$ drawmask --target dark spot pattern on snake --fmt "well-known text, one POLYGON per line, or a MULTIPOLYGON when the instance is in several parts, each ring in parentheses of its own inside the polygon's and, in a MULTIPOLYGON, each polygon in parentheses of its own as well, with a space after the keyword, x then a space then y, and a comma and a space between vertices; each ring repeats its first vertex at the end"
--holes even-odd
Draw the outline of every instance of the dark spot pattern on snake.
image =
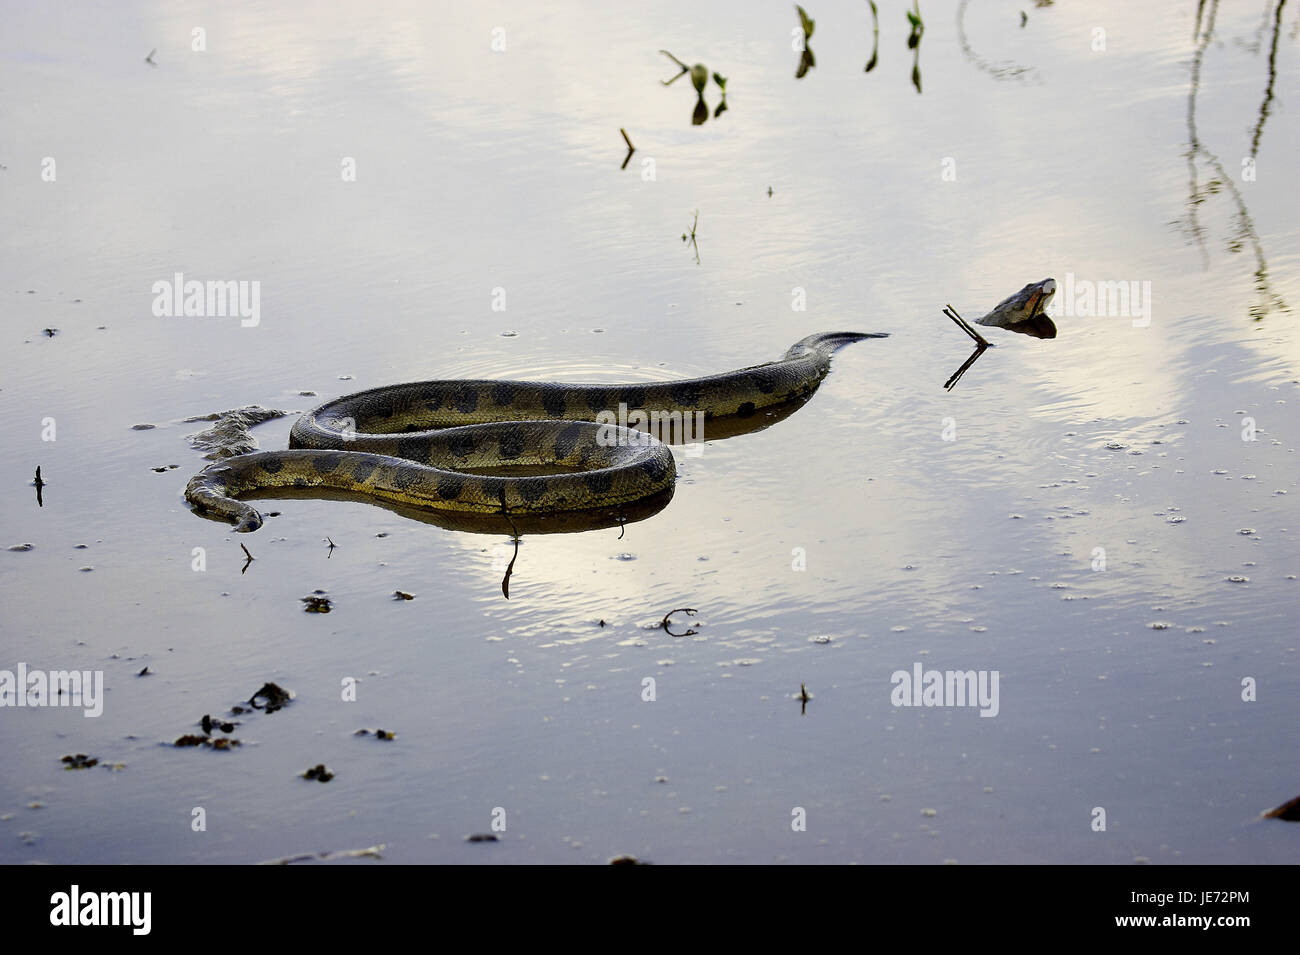
POLYGON ((507 461, 517 460, 522 454, 526 446, 526 439, 520 428, 514 427, 502 432, 498 440, 498 452, 501 459, 507 461))
POLYGON ((343 461, 344 455, 340 453, 334 454, 312 456, 312 467, 317 473, 322 474, 328 473, 336 469, 343 461))
POLYGON ((523 479, 517 488, 520 498, 529 503, 535 503, 543 498, 547 492, 547 482, 541 477, 529 477, 523 479))
POLYGON ((402 458, 423 463, 429 463, 429 447, 427 442, 418 438, 400 438, 397 443, 396 456, 402 458))
POLYGON ((444 500, 457 500, 464 491, 465 479, 458 476, 445 476, 438 479, 436 486, 437 495, 444 500))
POLYGON ((352 475, 352 479, 358 483, 364 483, 375 471, 378 465, 374 458, 366 455, 357 455, 358 459, 353 469, 352 475))
POLYGON ((478 388, 473 385, 464 385, 457 389, 453 399, 454 406, 459 412, 468 414, 476 410, 479 400, 478 388))
POLYGON ((556 437, 555 446, 557 458, 563 460, 570 457, 583 431, 582 427, 576 423, 563 429, 556 437))
POLYGON ((476 451, 478 443, 474 434, 461 431, 450 435, 448 439, 448 448, 454 456, 461 458, 469 457, 476 451))
POLYGON ((548 390, 543 393, 543 406, 548 415, 554 418, 563 418, 567 408, 567 402, 564 394, 560 389, 548 390))
POLYGON ((394 469, 391 478, 392 484, 404 492, 422 481, 422 475, 419 468, 405 466, 394 469))

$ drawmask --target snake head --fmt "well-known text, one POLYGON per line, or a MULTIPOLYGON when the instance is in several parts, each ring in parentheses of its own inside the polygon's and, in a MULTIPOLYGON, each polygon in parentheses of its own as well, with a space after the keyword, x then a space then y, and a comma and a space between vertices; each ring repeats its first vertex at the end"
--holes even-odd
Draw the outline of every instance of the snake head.
POLYGON ((1017 325, 1038 320, 1056 292, 1057 284, 1054 279, 1048 278, 1035 283, 1030 283, 1014 294, 1005 299, 986 315, 976 320, 976 324, 1013 329, 1017 325))

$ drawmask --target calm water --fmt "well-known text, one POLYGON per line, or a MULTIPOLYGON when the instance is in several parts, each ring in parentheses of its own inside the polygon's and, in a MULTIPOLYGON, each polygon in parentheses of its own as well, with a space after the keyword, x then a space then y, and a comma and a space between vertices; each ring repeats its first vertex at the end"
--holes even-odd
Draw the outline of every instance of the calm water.
MULTIPOLYGON (((903 4, 884 1, 875 69, 867 4, 817 2, 814 67, 798 80, 791 4, 516 5, 395 3, 354 9, 224 4, 201 15, 163 3, 9 6, 0 46, 0 301, 1 546, 0 553, 0 668, 103 670, 103 716, 66 708, 0 709, 0 862, 236 862, 384 844, 387 862, 602 862, 622 852, 659 862, 1293 862, 1300 828, 1254 817, 1299 793, 1298 670, 1300 367, 1296 4, 1208 4, 1198 32, 1196 4, 924 4, 917 93, 903 4), (289 500, 258 534, 239 536, 189 513, 180 492, 201 461, 183 418, 255 403, 296 412, 347 390, 456 375, 640 382, 720 372, 776 358, 805 333, 840 328, 891 333, 844 349, 813 402, 769 429, 678 453, 679 488, 663 512, 626 528, 523 538, 506 601, 501 595, 509 537, 448 530, 358 501, 289 500), (939 310, 950 301, 969 319, 1047 275, 1058 279, 1055 341, 989 330, 995 344, 946 392, 971 343, 939 310), (260 282, 260 319, 155 317, 153 285, 180 272, 188 279, 260 282), (913 668, 997 671, 999 710, 893 706, 891 674, 913 668), (282 712, 242 716, 235 753, 168 746, 272 680, 297 694, 282 712), (1147 314, 1072 308, 1070 283, 1137 282, 1147 314), (659 48, 727 77, 727 111, 709 82, 706 123, 691 125, 696 93, 659 48), (501 808, 507 823, 499 844, 467 844, 501 808), (334 599, 330 615, 306 614, 299 599, 319 587, 334 599), (78 752, 102 765, 68 773, 59 758, 78 752), (298 777, 320 762, 337 773, 325 786, 298 777), (38 464, 47 483, 40 508, 29 483, 38 464), (379 726, 398 734, 391 743, 352 734, 379 726)), ((256 429, 263 448, 284 447, 292 417, 256 429)))

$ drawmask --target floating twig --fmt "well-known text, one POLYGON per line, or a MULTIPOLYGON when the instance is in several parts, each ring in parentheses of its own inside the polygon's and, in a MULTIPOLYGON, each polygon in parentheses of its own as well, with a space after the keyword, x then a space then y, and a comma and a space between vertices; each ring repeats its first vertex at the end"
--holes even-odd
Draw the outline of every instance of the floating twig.
POLYGON ((964 374, 987 349, 994 346, 961 317, 951 305, 947 305, 943 311, 945 315, 957 324, 975 343, 974 351, 949 379, 945 382, 944 389, 951 390, 964 374))
POLYGON ((678 634, 671 631, 669 618, 673 615, 680 612, 694 615, 699 612, 692 608, 679 608, 670 611, 665 615, 661 623, 661 627, 671 636, 676 637, 683 637, 697 634, 697 631, 689 627, 684 633, 678 634))
POLYGON ((624 128, 620 128, 620 131, 628 147, 628 151, 620 169, 625 169, 635 151, 635 148, 624 128))
POLYGON ((949 304, 943 309, 943 313, 957 324, 961 328, 979 345, 983 348, 992 347, 992 343, 989 342, 965 320, 959 315, 953 307, 949 304))
POLYGON ((689 72, 691 68, 668 51, 662 49, 658 51, 669 58, 680 67, 680 72, 669 80, 665 81, 661 81, 662 85, 669 86, 683 75, 689 72))

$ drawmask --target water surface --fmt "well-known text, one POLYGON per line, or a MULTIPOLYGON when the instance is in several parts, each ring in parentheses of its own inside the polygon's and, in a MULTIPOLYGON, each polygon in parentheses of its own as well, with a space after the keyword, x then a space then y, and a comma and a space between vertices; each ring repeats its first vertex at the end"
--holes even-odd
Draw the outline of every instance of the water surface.
MULTIPOLYGON (((788 4, 519 5, 395 3, 336 9, 234 3, 204 11, 143 3, 11 8, 0 44, 0 294, 5 302, 0 360, 0 546, 0 589, 0 668, 102 669, 107 692, 101 718, 66 709, 0 709, 0 861, 240 863, 383 843, 387 862, 602 862, 622 852, 659 862, 1293 862, 1298 830, 1254 817, 1300 792, 1296 643, 1299 219, 1293 180, 1298 10, 1286 4, 1169 4, 1033 5, 927 3, 916 91, 903 4, 881 3, 879 60, 872 72, 870 8, 848 1, 813 7, 815 66, 799 80, 788 4), (720 372, 776 358, 806 333, 841 328, 891 333, 844 349, 815 399, 782 423, 678 456, 679 487, 664 511, 625 528, 523 538, 505 601, 509 536, 451 531, 358 501, 290 500, 253 536, 192 516, 180 492, 201 464, 183 418, 255 403, 296 412, 345 391, 442 376, 645 382, 720 372), (1058 294, 1055 341, 1003 333, 950 392, 941 387, 971 349, 940 307, 974 318, 1029 281, 1150 282, 1150 317, 1068 314, 1058 294), (1000 674, 997 717, 968 708, 894 707, 890 674, 916 665, 1000 674), (186 278, 260 282, 260 319, 155 317, 154 282, 186 278), (235 753, 168 746, 272 680, 297 694, 286 710, 246 717, 235 753), (692 126, 695 94, 660 48, 727 77, 727 108, 692 126), (499 844, 468 844, 501 807, 507 822, 499 844), (78 752, 124 768, 65 771, 59 757, 78 752), (330 615, 304 613, 299 599, 319 587, 334 599, 330 615), (337 774, 324 786, 298 777, 318 762, 337 774), (392 743, 352 734, 379 726, 398 734, 392 743), (41 508, 29 483, 38 464, 46 481, 41 508)), ((292 417, 256 429, 263 448, 284 447, 292 417)))

